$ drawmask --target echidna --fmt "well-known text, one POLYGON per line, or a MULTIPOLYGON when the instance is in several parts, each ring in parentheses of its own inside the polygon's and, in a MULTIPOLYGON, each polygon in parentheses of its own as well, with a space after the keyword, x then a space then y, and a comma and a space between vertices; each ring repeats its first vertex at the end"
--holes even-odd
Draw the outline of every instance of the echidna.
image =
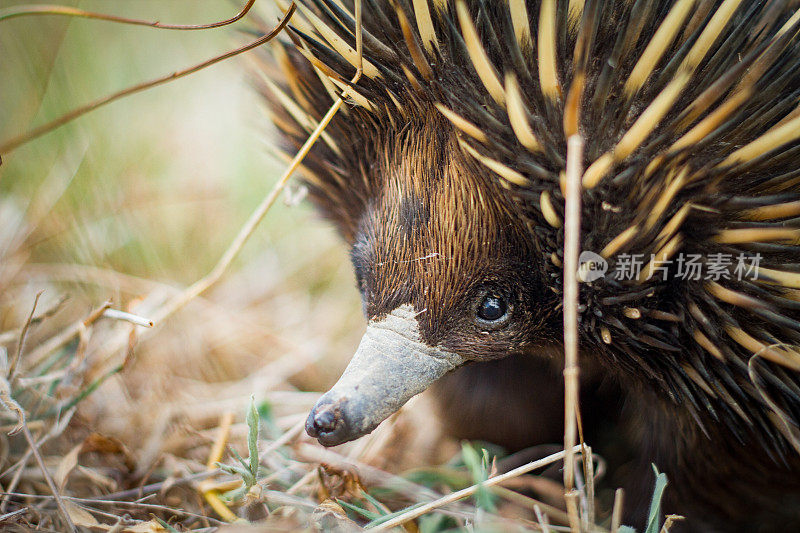
MULTIPOLYGON (((436 382, 454 428, 523 446, 559 433, 541 406, 557 408, 561 366, 564 182, 567 129, 572 122, 585 140, 581 248, 586 253, 580 291, 581 361, 593 374, 587 381, 615 383, 615 399, 593 408, 612 411, 641 465, 657 464, 672 480, 666 510, 689 517, 683 528, 700 531, 789 530, 800 525, 800 113, 800 5, 791 0, 363 0, 363 75, 303 166, 313 202, 334 223, 349 247, 368 322, 366 334, 339 382, 319 400, 308 419, 307 431, 328 447, 368 433, 411 398, 436 382)), ((276 48, 285 81, 265 85, 274 120, 293 146, 302 143, 356 71, 353 0, 301 0, 288 42, 276 48)))

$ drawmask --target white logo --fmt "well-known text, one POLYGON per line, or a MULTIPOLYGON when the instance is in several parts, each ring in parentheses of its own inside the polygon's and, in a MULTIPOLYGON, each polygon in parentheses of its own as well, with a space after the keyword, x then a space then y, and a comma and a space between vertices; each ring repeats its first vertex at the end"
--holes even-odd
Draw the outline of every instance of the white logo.
POLYGON ((608 262, 603 257, 596 253, 591 251, 583 251, 579 257, 578 279, 583 282, 591 282, 604 277, 608 269, 608 262))

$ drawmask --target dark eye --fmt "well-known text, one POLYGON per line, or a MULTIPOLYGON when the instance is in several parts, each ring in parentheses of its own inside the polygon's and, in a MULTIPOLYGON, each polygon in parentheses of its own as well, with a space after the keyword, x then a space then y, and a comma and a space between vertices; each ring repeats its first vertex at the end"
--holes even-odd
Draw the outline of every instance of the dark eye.
POLYGON ((486 295, 479 305, 477 311, 477 315, 480 319, 491 322, 499 320, 506 316, 508 308, 506 301, 500 297, 492 295, 486 295))

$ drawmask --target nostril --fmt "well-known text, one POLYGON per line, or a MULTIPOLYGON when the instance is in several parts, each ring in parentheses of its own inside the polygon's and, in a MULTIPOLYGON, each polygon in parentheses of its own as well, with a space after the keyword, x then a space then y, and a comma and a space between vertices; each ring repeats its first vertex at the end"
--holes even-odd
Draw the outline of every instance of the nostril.
POLYGON ((314 418, 314 428, 320 433, 330 433, 334 431, 341 420, 337 415, 332 404, 329 404, 324 406, 315 413, 314 418))
POLYGON ((341 432, 345 425, 341 412, 336 404, 328 403, 321 405, 317 405, 310 414, 306 422, 306 431, 310 436, 315 438, 326 437, 331 437, 336 433, 341 432))

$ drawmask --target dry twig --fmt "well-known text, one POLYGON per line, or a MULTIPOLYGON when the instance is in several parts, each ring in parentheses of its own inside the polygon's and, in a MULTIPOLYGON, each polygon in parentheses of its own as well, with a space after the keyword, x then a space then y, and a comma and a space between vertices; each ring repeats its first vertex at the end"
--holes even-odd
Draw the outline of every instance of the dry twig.
POLYGON ((33 438, 27 425, 27 423, 24 418, 21 420, 22 426, 22 431, 27 441, 31 451, 39 466, 46 482, 54 498, 57 507, 66 527, 71 531, 76 531, 75 526, 72 521, 54 481, 48 471, 36 443, 33 438))
POLYGON ((578 347, 578 261, 580 250, 580 205, 583 145, 583 139, 577 134, 568 138, 567 156, 565 214, 564 291, 564 313, 565 371, 565 427, 564 446, 566 452, 564 470, 564 481, 571 526, 574 531, 580 531, 580 526, 577 517, 577 493, 573 493, 575 466, 573 450, 577 440, 577 422, 579 386, 578 347))
POLYGON ((244 17, 251 9, 256 0, 248 0, 245 6, 234 16, 228 19, 207 24, 193 25, 166 24, 159 21, 150 21, 117 16, 103 13, 92 12, 66 6, 56 5, 21 5, 0 9, 0 22, 26 16, 38 16, 47 15, 66 16, 99 20, 131 25, 145 26, 160 29, 191 31, 192 30, 203 30, 217 28, 232 24, 244 17))
POLYGON ((613 508, 612 512, 610 533, 617 533, 621 524, 624 492, 622 488, 618 488, 615 493, 613 508))
MULTIPOLYGON (((481 488, 494 486, 507 480, 527 473, 565 458, 567 451, 563 450, 546 457, 519 467, 497 476, 492 477, 483 482, 449 494, 429 503, 414 508, 374 527, 372 531, 384 531, 396 527, 445 505, 473 495, 481 488)), ((576 446, 570 451, 574 454, 580 450, 580 446, 576 446)))
POLYGON ((53 130, 95 109, 130 95, 192 74, 223 61, 263 45, 281 32, 288 23, 296 8, 294 2, 276 27, 265 35, 248 44, 236 49, 222 54, 185 69, 145 82, 132 86, 79 107, 49 122, 0 144, 0 155, 7 153, 27 142, 53 130))
POLYGON ((16 353, 13 359, 10 362, 6 374, 10 383, 13 383, 16 368, 21 356, 23 349, 27 333, 33 319, 39 299, 44 291, 40 290, 36 295, 29 315, 21 331, 18 342, 16 353))
MULTIPOLYGON (((220 422, 218 432, 218 436, 211 449, 207 463, 207 471, 211 472, 220 470, 216 465, 221 461, 230 433, 230 428, 233 421, 233 413, 228 412, 224 414, 220 422)), ((206 480, 200 484, 199 488, 205 499, 221 518, 228 522, 233 522, 239 519, 227 506, 220 498, 218 489, 210 484, 210 481, 206 480)))

